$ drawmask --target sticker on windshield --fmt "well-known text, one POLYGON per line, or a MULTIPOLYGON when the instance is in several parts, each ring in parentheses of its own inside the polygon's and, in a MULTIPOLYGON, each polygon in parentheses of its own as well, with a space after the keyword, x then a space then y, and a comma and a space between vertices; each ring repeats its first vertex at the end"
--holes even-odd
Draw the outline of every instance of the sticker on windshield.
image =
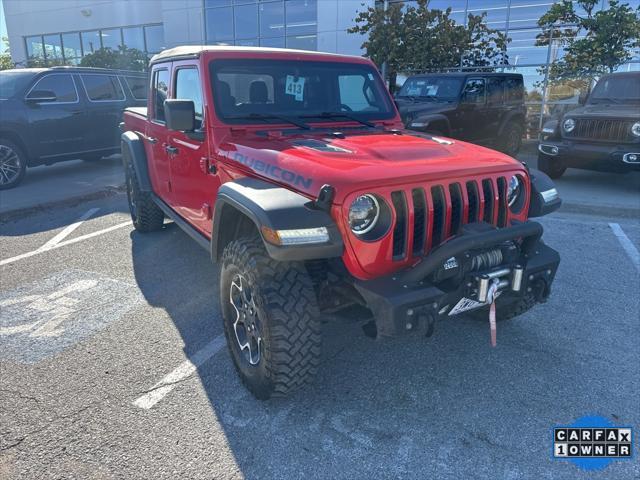
POLYGON ((425 96, 434 96, 436 95, 438 90, 438 86, 436 85, 428 85, 426 89, 425 96))
POLYGON ((292 75, 287 75, 286 80, 285 89, 285 93, 289 95, 293 95, 296 101, 303 101, 303 96, 305 79, 302 77, 298 77, 297 79, 292 75))

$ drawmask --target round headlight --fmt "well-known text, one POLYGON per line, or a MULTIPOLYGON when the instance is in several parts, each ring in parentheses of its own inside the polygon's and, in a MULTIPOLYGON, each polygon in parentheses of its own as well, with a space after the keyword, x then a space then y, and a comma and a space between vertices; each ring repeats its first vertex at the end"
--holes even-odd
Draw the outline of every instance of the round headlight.
POLYGON ((377 223, 380 212, 380 207, 378 201, 373 195, 367 194, 358 197, 354 200, 350 207, 348 215, 349 224, 352 231, 356 234, 360 235, 369 232, 377 223))
POLYGON ((573 131, 576 125, 575 119, 569 118, 565 120, 563 124, 563 128, 565 132, 569 132, 573 131))
POLYGON ((631 132, 634 136, 639 137, 640 137, 640 122, 637 122, 633 124, 631 128, 631 132))
POLYGON ((509 207, 511 207, 515 204, 518 199, 522 189, 521 182, 518 176, 514 175, 510 179, 508 184, 507 197, 509 207))

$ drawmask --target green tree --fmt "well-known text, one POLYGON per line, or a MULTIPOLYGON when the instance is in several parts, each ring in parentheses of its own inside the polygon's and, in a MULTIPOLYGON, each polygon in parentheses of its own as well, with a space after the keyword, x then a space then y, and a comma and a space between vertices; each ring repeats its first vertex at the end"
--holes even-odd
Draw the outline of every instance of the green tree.
POLYGON ((429 8, 430 0, 418 0, 414 7, 398 3, 391 4, 386 11, 380 8, 371 7, 359 13, 355 20, 356 25, 347 31, 367 36, 362 46, 368 56, 377 64, 387 63, 389 83, 394 86, 396 73, 409 70, 429 70, 436 71, 460 66, 472 69, 482 67, 508 64, 506 47, 509 40, 503 33, 487 27, 485 19, 486 15, 469 15, 467 25, 458 24, 451 17, 451 8, 443 10, 429 8))
POLYGON ((9 47, 9 42, 7 37, 2 37, 1 41, 5 44, 5 52, 0 54, 0 70, 4 70, 11 69, 15 67, 15 65, 11 57, 9 47))
POLYGON ((102 48, 94 52, 83 57, 80 64, 81 66, 90 67, 95 67, 130 70, 137 71, 145 71, 148 64, 148 60, 145 53, 137 49, 120 46, 117 51, 110 48, 102 48))
POLYGON ((622 4, 617 0, 609 0, 606 9, 596 11, 596 7, 600 5, 600 0, 563 0, 553 5, 539 20, 538 24, 543 30, 537 37, 536 45, 546 46, 552 41, 552 48, 564 48, 564 55, 549 65, 549 81, 555 84, 564 83, 580 89, 588 89, 594 78, 606 73, 611 73, 620 65, 631 60, 633 48, 640 48, 640 7, 633 9, 627 4, 622 4))

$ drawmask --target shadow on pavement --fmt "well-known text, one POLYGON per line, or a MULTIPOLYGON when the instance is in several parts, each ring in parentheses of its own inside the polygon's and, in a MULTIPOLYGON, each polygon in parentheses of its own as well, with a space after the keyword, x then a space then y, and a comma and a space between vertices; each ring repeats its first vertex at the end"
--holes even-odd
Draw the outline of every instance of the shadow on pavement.
MULTIPOLYGON (((585 308, 576 308, 568 299, 580 297, 583 288, 598 288, 599 262, 595 258, 591 278, 561 283, 572 262, 585 260, 580 239, 576 239, 576 258, 568 258, 559 275, 559 286, 551 301, 512 321, 498 325, 498 348, 490 349, 488 325, 462 316, 438 324, 433 338, 404 337, 378 341, 367 338, 354 323, 325 323, 323 338, 323 363, 315 383, 289 398, 263 402, 255 400, 240 384, 226 350, 203 364, 197 372, 211 408, 222 428, 239 469, 246 478, 493 478, 546 476, 551 471, 570 476, 577 473, 572 467, 550 460, 550 428, 589 411, 621 415, 615 406, 626 410, 630 388, 612 387, 619 375, 614 364, 622 365, 591 351, 604 339, 623 340, 615 330, 594 338, 587 333, 602 320, 585 315, 585 308), (579 338, 579 348, 568 339, 579 338), (598 381, 576 381, 582 377, 598 381)), ((133 266, 137 283, 149 304, 167 311, 183 340, 185 356, 191 355, 223 332, 219 311, 217 266, 211 264, 208 254, 171 223, 161 232, 144 235, 131 233, 133 266)), ((624 308, 609 313, 612 318, 624 314, 624 308)))

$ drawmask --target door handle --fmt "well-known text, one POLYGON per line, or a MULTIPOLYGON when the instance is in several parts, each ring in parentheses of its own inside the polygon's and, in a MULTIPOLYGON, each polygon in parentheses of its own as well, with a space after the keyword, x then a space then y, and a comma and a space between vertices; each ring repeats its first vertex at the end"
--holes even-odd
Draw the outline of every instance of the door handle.
POLYGON ((157 143, 157 139, 152 137, 147 137, 147 141, 152 144, 156 144, 157 143))
POLYGON ((166 152, 170 154, 177 154, 179 150, 177 149, 179 148, 170 145, 166 145, 165 148, 166 152))

